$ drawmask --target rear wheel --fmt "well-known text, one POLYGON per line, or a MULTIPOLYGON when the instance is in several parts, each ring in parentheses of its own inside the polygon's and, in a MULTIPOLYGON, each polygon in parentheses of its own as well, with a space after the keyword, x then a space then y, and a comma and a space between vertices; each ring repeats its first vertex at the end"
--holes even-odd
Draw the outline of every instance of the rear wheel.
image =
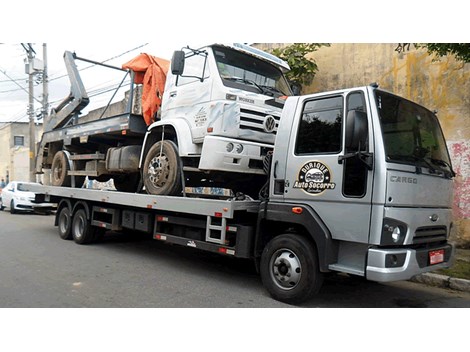
POLYGON ((308 299, 318 292, 323 282, 323 277, 319 269, 316 247, 305 238, 294 234, 286 234, 273 238, 267 245, 262 253, 260 271, 263 284, 273 298, 291 304, 298 304, 308 299))
POLYGON ((58 230, 60 238, 64 239, 65 240, 71 240, 72 238, 71 227, 72 229, 72 221, 70 209, 67 207, 63 207, 60 211, 58 215, 58 230))
POLYGON ((170 141, 166 140, 164 141, 160 141, 152 146, 146 156, 142 172, 143 182, 148 193, 156 195, 179 195, 182 190, 182 183, 181 176, 182 170, 176 145, 170 141))
MULTIPOLYGON (((66 187, 70 187, 72 184, 72 177, 67 173, 70 169, 69 159, 64 151, 58 151, 54 156, 52 163, 51 170, 51 183, 53 186, 66 187)), ((75 176, 75 187, 78 188, 82 186, 85 179, 85 176, 75 176)))
POLYGON ((71 230, 73 239, 77 244, 88 244, 94 240, 94 230, 90 222, 87 218, 86 213, 84 209, 78 209, 75 213, 73 217, 72 226, 71 230))

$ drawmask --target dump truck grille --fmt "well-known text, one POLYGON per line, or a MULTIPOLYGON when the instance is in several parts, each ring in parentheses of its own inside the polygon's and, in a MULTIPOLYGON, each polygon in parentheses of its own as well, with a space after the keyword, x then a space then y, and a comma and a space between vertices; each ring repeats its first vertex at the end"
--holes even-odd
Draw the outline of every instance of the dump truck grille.
POLYGON ((249 130, 266 133, 276 135, 280 119, 280 115, 268 114, 252 110, 244 109, 240 109, 240 129, 249 130))

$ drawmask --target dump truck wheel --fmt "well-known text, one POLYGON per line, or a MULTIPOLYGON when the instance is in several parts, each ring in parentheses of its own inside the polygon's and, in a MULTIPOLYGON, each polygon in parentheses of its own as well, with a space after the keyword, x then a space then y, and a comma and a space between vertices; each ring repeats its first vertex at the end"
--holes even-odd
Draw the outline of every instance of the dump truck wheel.
MULTIPOLYGON (((72 177, 67 173, 70 169, 69 161, 67 155, 62 151, 58 151, 54 156, 52 163, 51 170, 51 183, 53 186, 66 187, 70 187, 72 184, 72 177)), ((85 178, 84 176, 75 176, 75 188, 79 188, 83 185, 85 178)))
POLYGON ((66 154, 62 151, 58 151, 54 156, 52 163, 51 170, 51 184, 54 186, 62 186, 67 187, 71 185, 71 177, 66 174, 70 168, 68 159, 66 154))
POLYGON ((317 252, 315 246, 305 238, 295 234, 285 234, 276 237, 269 242, 262 253, 260 271, 262 281, 264 286, 274 299, 291 304, 298 304, 310 298, 319 291, 323 281, 323 277, 319 269, 317 252))
POLYGON ((148 193, 156 195, 179 195, 182 190, 181 171, 182 173, 177 147, 173 142, 167 140, 163 141, 160 141, 152 146, 146 156, 142 172, 143 182, 148 193))

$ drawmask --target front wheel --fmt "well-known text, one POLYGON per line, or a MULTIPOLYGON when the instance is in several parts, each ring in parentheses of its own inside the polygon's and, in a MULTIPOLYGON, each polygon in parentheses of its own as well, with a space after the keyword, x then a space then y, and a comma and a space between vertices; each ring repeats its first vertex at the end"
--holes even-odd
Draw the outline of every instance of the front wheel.
POLYGON ((267 245, 262 253, 260 271, 261 277, 263 284, 273 298, 280 301, 291 304, 298 304, 310 298, 319 291, 323 281, 323 277, 319 269, 318 258, 315 246, 305 238, 295 234, 286 234, 273 238, 267 245))
POLYGON ((10 212, 11 214, 15 214, 17 212, 15 208, 14 200, 11 200, 10 205, 10 212))
POLYGON ((179 158, 177 147, 173 142, 166 140, 158 142, 151 147, 145 158, 142 173, 143 182, 148 193, 156 195, 179 195, 182 190, 182 179, 181 181, 182 171, 181 162, 179 158))

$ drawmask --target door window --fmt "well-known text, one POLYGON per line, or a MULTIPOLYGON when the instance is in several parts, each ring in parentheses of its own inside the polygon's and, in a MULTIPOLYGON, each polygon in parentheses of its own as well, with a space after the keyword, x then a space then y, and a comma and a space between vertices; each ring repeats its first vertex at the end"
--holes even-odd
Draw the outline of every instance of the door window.
POLYGON ((341 150, 343 114, 343 100, 342 96, 337 96, 309 101, 305 103, 302 115, 302 119, 299 124, 298 137, 295 152, 297 155, 310 154, 316 154, 339 153, 341 150))

